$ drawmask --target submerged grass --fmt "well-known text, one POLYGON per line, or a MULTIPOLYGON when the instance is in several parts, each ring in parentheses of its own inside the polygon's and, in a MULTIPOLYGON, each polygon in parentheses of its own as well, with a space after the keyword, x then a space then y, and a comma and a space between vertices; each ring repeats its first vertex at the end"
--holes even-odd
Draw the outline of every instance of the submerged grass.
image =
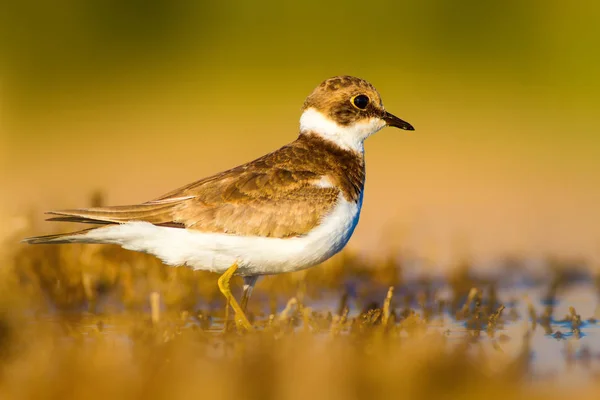
MULTIPOLYGON (((575 393, 582 398, 598 398, 600 388, 592 381, 581 386, 557 387, 548 379, 532 379, 531 335, 539 324, 553 336, 552 324, 556 297, 569 278, 554 266, 543 313, 528 301, 528 315, 519 316, 514 299, 500 299, 497 280, 476 278, 466 263, 444 279, 446 292, 434 278, 404 279, 402 262, 392 258, 374 265, 348 252, 323 266, 300 273, 263 278, 259 283, 250 304, 250 317, 258 331, 240 335, 232 324, 224 323, 224 306, 214 274, 164 266, 154 258, 108 246, 4 246, 0 283, 0 399, 118 399, 122 398, 171 399, 205 398, 298 399, 408 398, 413 399, 459 398, 463 399, 556 398, 575 393), (504 325, 516 320, 524 320, 523 329, 506 333, 504 325)), ((585 348, 577 352, 570 341, 564 353, 568 363, 581 364, 598 377, 599 355, 585 348)), ((584 321, 573 307, 564 319, 573 341, 579 339, 584 321)))

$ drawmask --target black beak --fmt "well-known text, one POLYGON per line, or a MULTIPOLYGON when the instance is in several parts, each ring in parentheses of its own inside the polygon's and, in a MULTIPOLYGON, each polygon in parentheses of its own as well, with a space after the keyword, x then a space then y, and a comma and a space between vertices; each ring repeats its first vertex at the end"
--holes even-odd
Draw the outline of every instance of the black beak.
POLYGON ((408 122, 404 121, 401 119, 386 111, 383 116, 382 119, 386 122, 387 126, 399 128, 400 129, 413 131, 414 127, 410 124, 408 122))

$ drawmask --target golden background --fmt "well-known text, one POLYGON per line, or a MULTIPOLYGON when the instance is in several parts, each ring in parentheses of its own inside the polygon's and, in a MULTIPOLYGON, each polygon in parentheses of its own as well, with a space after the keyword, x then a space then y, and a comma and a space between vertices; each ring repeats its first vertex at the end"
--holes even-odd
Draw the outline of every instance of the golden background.
MULTIPOLYGON (((0 6, 0 399, 49 399, 355 399, 599 399, 600 387, 600 294, 600 138, 597 120, 600 108, 600 3, 588 1, 529 0, 483 1, 286 1, 68 0, 12 0, 0 6), (75 228, 67 224, 44 223, 42 211, 83 206, 102 199, 108 204, 136 203, 154 198, 176 187, 262 155, 296 138, 302 101, 321 80, 340 74, 358 75, 372 82, 381 92, 387 109, 417 127, 415 133, 386 129, 366 141, 368 175, 363 215, 350 247, 371 257, 345 252, 319 268, 261 279, 248 308, 255 333, 238 332, 212 273, 165 266, 156 258, 110 246, 28 246, 17 244, 22 237, 75 228), (535 272, 525 260, 546 258, 535 272), (497 270, 485 270, 488 261, 504 261, 497 270), (458 266, 439 275, 427 268, 458 266)), ((238 295, 242 279, 236 277, 232 287, 238 295)))
POLYGON ((370 80, 382 94, 387 109, 416 126, 414 134, 386 128, 366 142, 368 174, 363 215, 350 247, 371 253, 398 249, 442 263, 466 254, 483 261, 507 255, 538 257, 549 254, 598 260, 600 253, 600 138, 597 122, 600 99, 599 4, 591 2, 531 1, 484 2, 476 1, 387 1, 345 2, 304 1, 298 4, 274 1, 249 2, 149 1, 6 2, 0 15, 2 50, 0 85, 0 213, 6 222, 3 231, 12 232, 30 224, 22 216, 32 216, 35 234, 68 228, 59 224, 41 224, 43 210, 86 206, 93 192, 101 191, 109 204, 128 204, 148 200, 179 186, 262 155, 296 138, 302 101, 319 82, 333 75, 350 74, 370 80))

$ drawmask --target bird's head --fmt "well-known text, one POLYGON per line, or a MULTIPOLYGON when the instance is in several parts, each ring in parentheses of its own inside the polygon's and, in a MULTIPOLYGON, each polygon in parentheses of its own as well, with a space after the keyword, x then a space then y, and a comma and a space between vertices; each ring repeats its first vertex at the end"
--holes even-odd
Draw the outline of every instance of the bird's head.
POLYGON ((386 126, 394 127, 405 130, 414 130, 413 126, 388 112, 384 108, 380 95, 370 83, 362 79, 350 76, 336 76, 322 82, 306 99, 303 106, 303 111, 300 121, 300 134, 315 134, 334 142, 342 148, 362 152, 364 139, 386 126))

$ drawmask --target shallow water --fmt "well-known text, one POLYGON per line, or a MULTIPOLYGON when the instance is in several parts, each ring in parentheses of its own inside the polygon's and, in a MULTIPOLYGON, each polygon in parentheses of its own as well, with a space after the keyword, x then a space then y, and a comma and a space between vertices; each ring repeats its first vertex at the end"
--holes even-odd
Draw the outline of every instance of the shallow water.
MULTIPOLYGON (((516 359, 523 356, 523 348, 528 361, 528 380, 534 383, 551 381, 567 387, 593 381, 600 372, 600 323, 596 322, 600 315, 598 288, 591 277, 584 274, 553 286, 551 277, 524 276, 499 276, 476 281, 473 285, 481 290, 481 307, 490 301, 491 286, 495 287, 496 296, 494 305, 490 307, 493 312, 501 305, 505 307, 493 332, 487 331, 488 317, 483 315, 481 325, 474 327, 470 318, 459 318, 456 309, 451 307, 456 291, 446 278, 432 279, 410 279, 397 286, 392 297, 392 312, 399 323, 410 313, 426 316, 428 332, 445 334, 450 346, 470 341, 474 352, 479 348, 503 354, 509 359, 516 359), (570 316, 573 310, 581 319, 579 331, 575 331, 570 316), (544 323, 543 312, 549 312, 550 317, 544 323), (535 310, 535 318, 531 317, 530 306, 535 310)), ((104 314, 101 306, 97 314, 75 311, 65 314, 30 315, 31 325, 46 324, 65 329, 65 325, 78 326, 77 331, 84 342, 92 342, 101 337, 133 349, 134 341, 131 336, 136 324, 151 325, 149 307, 132 316, 124 311, 104 314)), ((346 278, 338 290, 311 288, 314 296, 304 295, 301 303, 320 316, 337 315, 346 306, 348 319, 361 318, 367 309, 380 308, 389 288, 364 277, 346 278), (340 304, 345 296, 344 305, 340 304)), ((218 337, 223 329, 223 304, 199 301, 196 308, 209 317, 210 322, 204 325, 197 315, 170 313, 162 303, 161 311, 167 324, 177 325, 177 329, 204 329, 218 337)), ((258 285, 249 307, 260 328, 269 317, 273 299, 258 285)), ((281 314, 290 298, 277 298, 277 312, 281 314)), ((297 331, 304 329, 301 317, 297 313, 295 324, 297 331)), ((468 299, 466 295, 458 299, 458 309, 463 308, 468 299)), ((74 338, 65 333, 63 342, 66 346, 74 338)), ((212 357, 218 357, 222 350, 216 346, 212 357)), ((474 304, 466 308, 471 312, 476 312, 474 304)), ((298 309, 294 306, 289 310, 291 316, 298 309)), ((348 334, 348 327, 340 333, 348 334)))
MULTIPOLYGON (((596 321, 600 313, 598 290, 589 279, 571 284, 562 290, 551 301, 547 299, 547 287, 543 284, 506 287, 498 289, 498 302, 506 306, 502 314, 501 322, 491 337, 484 324, 476 339, 481 346, 492 348, 514 358, 519 356, 527 339, 529 347, 529 372, 532 382, 541 382, 550 380, 561 385, 577 385, 597 378, 600 368, 600 322, 596 321), (580 334, 574 333, 569 316, 571 307, 575 309, 577 314, 581 317, 580 334), (552 315, 547 324, 541 324, 542 313, 550 304, 552 308, 552 315), (529 304, 533 305, 537 315, 535 323, 529 312, 529 304)), ((447 310, 429 319, 428 330, 443 332, 452 342, 461 343, 469 336, 473 336, 473 331, 464 320, 457 320, 451 312, 447 310)), ((314 310, 329 311, 338 309, 339 297, 327 296, 319 300, 307 300, 306 305, 314 310)), ((439 300, 450 300, 450 289, 442 283, 437 291, 439 300)), ((349 318, 360 316, 361 309, 355 302, 349 301, 349 318)), ((419 305, 411 304, 411 309, 423 316, 424 310, 419 305)), ((379 292, 380 296, 385 297, 383 288, 379 292)), ((402 308, 394 308, 398 311, 402 308)))

